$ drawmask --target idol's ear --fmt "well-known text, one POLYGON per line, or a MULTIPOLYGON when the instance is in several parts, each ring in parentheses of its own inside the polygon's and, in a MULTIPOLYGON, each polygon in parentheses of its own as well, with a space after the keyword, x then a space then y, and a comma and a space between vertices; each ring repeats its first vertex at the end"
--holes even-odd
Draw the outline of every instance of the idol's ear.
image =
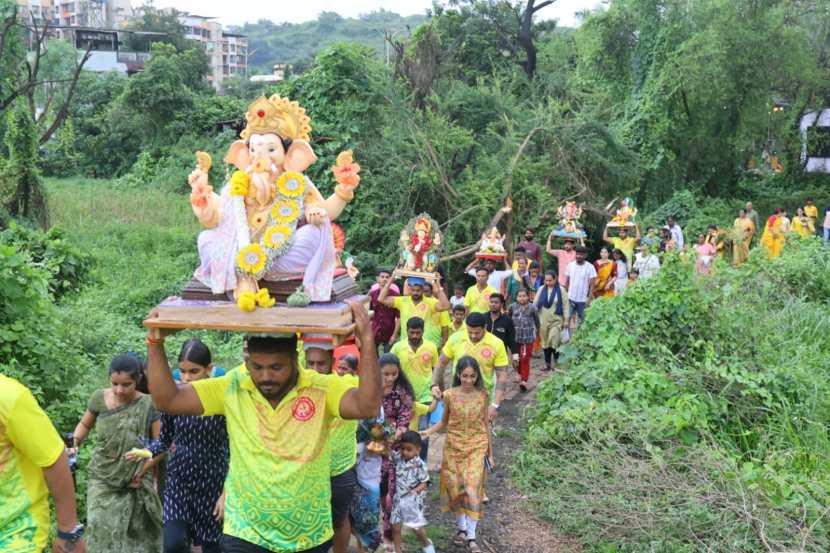
POLYGON ((291 144, 287 150, 284 165, 285 171, 303 172, 318 159, 308 142, 304 140, 296 139, 291 144))
POLYGON ((251 158, 248 146, 243 140, 236 140, 229 147, 226 155, 224 158, 224 162, 235 166, 240 170, 246 170, 249 166, 251 162, 251 158))

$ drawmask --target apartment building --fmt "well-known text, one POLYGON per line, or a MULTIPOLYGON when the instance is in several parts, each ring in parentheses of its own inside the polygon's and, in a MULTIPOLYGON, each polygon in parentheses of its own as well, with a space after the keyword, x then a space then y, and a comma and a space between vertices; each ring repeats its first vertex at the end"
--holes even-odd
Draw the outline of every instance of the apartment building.
POLYGON ((62 26, 75 26, 113 29, 122 27, 132 16, 133 12, 130 0, 50 0, 53 5, 53 15, 52 24, 62 26))
POLYGON ((244 35, 223 30, 222 25, 212 17, 180 12, 176 12, 179 21, 184 27, 186 38, 199 42, 204 48, 210 59, 210 72, 208 76, 209 81, 215 89, 221 90, 223 81, 233 75, 247 76, 248 68, 248 41, 244 35))
POLYGON ((54 8, 52 0, 16 0, 19 7, 19 14, 24 21, 31 22, 34 18, 34 22, 39 26, 46 22, 52 23, 54 8))

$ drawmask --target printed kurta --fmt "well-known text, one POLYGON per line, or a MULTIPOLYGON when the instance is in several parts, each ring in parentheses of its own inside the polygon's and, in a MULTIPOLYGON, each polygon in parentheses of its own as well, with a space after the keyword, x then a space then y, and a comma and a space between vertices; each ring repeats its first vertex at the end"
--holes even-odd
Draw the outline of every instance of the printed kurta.
POLYGON ((213 512, 216 503, 222 492, 228 470, 229 448, 225 417, 221 416, 204 417, 194 416, 177 416, 163 414, 161 418, 160 446, 151 448, 154 454, 172 450, 169 454, 163 497, 163 522, 174 521, 187 522, 194 536, 201 543, 214 543, 219 541, 222 533, 222 523, 215 520, 213 512))
POLYGON ((441 507, 443 511, 451 511, 457 515, 464 514, 476 520, 480 517, 484 487, 485 458, 489 448, 489 437, 486 423, 488 399, 485 390, 478 390, 470 394, 463 393, 459 386, 445 392, 443 397, 448 414, 446 437, 440 474, 440 493, 441 507))

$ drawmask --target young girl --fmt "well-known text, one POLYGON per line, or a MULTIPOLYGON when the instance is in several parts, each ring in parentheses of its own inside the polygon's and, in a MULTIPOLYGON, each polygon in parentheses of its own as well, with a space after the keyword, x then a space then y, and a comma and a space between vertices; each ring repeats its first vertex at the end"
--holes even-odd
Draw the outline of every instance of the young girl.
POLYGON ((385 443, 386 431, 382 409, 379 416, 373 419, 362 420, 359 424, 357 432, 357 454, 356 471, 357 483, 349 510, 349 517, 352 534, 356 537, 358 552, 375 551, 381 543, 380 522, 381 500, 380 489, 383 453, 386 449, 385 443))
MULTIPOLYGON (((155 457, 167 453, 169 457, 163 497, 164 553, 188 553, 190 549, 189 542, 202 548, 202 553, 219 553, 219 543, 222 533, 222 515, 224 510, 223 485, 228 472, 229 446, 224 416, 176 416, 163 414, 161 418, 161 441, 150 448, 155 457), (171 447, 175 442, 175 447, 171 453, 171 447)), ((213 369, 211 354, 207 346, 198 339, 192 338, 183 343, 178 359, 178 370, 182 381, 187 383, 209 378, 213 369)))
POLYGON ((395 463, 396 481, 396 488, 391 517, 394 541, 395 553, 402 553, 402 529, 404 525, 413 530, 418 537, 422 545, 424 553, 435 553, 434 545, 427 536, 425 528, 427 523, 424 514, 425 491, 429 480, 429 476, 426 463, 420 456, 422 442, 421 437, 417 432, 410 430, 401 435, 398 445, 400 450, 391 454, 395 463))
MULTIPOLYGON (((382 355, 379 361, 381 371, 383 391, 382 407, 386 424, 394 429, 394 443, 391 447, 394 451, 398 450, 397 440, 407 431, 413 415, 414 392, 409 382, 401 369, 400 362, 397 356, 391 353, 382 355)), ((384 528, 384 538, 389 548, 393 537, 390 519, 395 492, 395 466, 390 456, 384 459, 382 464, 381 485, 381 504, 383 512, 384 528)))
MULTIPOLYGON (((613 282, 614 295, 620 296, 625 292, 628 282, 628 261, 624 253, 619 249, 614 249, 612 254, 615 266, 615 276, 613 282)), ((608 287, 612 284, 609 280, 608 287)))
POLYGON ((421 434, 426 437, 446 428, 446 438, 440 475, 440 494, 442 511, 452 511, 456 518, 458 529, 453 541, 457 546, 466 543, 471 553, 481 553, 475 539, 477 526, 481 514, 484 483, 485 458, 493 465, 490 455, 490 426, 488 420, 488 396, 483 387, 481 372, 477 361, 472 356, 463 356, 458 362, 453 388, 444 392, 443 396, 445 404, 442 420, 421 434))
POLYGON ((150 456, 147 448, 151 440, 157 440, 160 432, 159 414, 153 406, 150 396, 137 391, 136 387, 142 375, 143 363, 136 354, 121 354, 112 360, 109 370, 111 386, 93 393, 83 416, 73 433, 73 453, 86 438, 91 430, 97 426, 97 440, 88 469, 87 510, 87 551, 91 553, 103 553, 111 551, 128 551, 138 553, 158 553, 162 543, 162 520, 161 505, 153 482, 152 469, 156 463, 155 459, 139 464, 150 456))
POLYGON ((519 388, 521 392, 526 392, 534 343, 539 333, 540 321, 536 307, 530 303, 530 297, 527 289, 520 289, 516 296, 516 303, 509 305, 508 314, 512 319, 515 329, 515 338, 518 345, 519 363, 517 368, 520 378, 519 388))
POLYGON ((700 274, 709 274, 716 252, 716 246, 707 241, 705 234, 698 234, 698 241, 695 247, 697 255, 695 266, 696 272, 700 274))

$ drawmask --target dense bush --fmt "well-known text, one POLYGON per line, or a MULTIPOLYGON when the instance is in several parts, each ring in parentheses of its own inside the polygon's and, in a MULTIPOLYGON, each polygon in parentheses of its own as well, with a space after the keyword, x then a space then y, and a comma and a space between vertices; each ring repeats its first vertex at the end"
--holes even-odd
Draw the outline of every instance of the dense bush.
POLYGON ((0 372, 20 380, 30 388, 41 404, 45 406, 56 426, 65 431, 74 427, 76 415, 74 411, 80 395, 79 387, 88 381, 89 367, 81 354, 73 330, 77 322, 71 315, 60 312, 53 303, 49 291, 50 269, 33 263, 29 257, 9 245, 0 245, 0 372))
POLYGON ((771 262, 757 249, 739 270, 719 264, 711 277, 694 276, 689 260, 670 258, 658 277, 633 285, 623 297, 596 301, 568 350, 570 366, 540 386, 538 407, 533 414, 516 476, 544 503, 545 514, 601 551, 595 537, 624 551, 757 551, 767 547, 806 547, 808 551, 826 550, 830 543, 823 511, 830 500, 830 445, 826 433, 830 412, 830 257, 818 240, 790 240, 782 257, 771 262))
POLYGON ((0 232, 0 243, 13 246, 18 252, 25 252, 31 262, 47 271, 49 292, 54 299, 58 300, 68 293, 78 291, 89 282, 93 259, 90 253, 82 251, 67 240, 64 231, 59 227, 53 227, 44 233, 12 222, 6 230, 0 232))

